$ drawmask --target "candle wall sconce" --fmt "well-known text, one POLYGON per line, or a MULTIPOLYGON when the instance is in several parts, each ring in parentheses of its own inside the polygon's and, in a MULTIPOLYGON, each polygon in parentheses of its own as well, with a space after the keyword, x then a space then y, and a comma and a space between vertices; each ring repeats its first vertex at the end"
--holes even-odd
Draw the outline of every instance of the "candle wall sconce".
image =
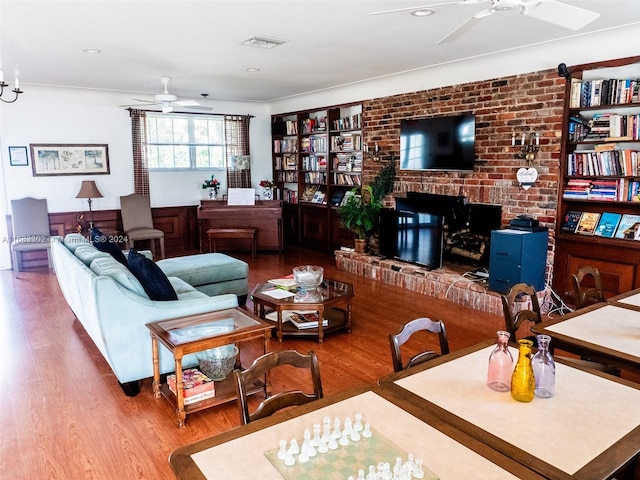
POLYGON ((373 148, 369 148, 368 144, 364 144, 364 152, 367 154, 371 155, 372 160, 377 163, 381 161, 380 150, 379 144, 375 141, 373 148))
POLYGON ((517 172, 516 176, 520 186, 527 190, 534 185, 538 175, 537 170, 531 166, 539 150, 540 136, 539 138, 539 133, 530 132, 529 135, 523 132, 521 137, 517 140, 515 133, 512 136, 511 143, 512 147, 520 149, 520 153, 515 154, 515 158, 527 160, 527 167, 521 167, 517 172))

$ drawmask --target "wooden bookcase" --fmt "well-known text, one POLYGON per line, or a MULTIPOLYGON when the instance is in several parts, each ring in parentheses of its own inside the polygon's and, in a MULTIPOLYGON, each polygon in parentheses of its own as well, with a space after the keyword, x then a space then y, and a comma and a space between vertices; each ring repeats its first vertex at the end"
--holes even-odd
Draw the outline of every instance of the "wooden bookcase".
POLYGON ((640 287, 640 239, 617 238, 617 231, 603 222, 594 234, 570 233, 566 220, 573 212, 608 213, 607 217, 629 215, 640 215, 640 189, 634 193, 635 185, 640 184, 640 107, 638 87, 640 80, 640 56, 569 67, 570 76, 567 80, 563 125, 556 232, 556 246, 554 270, 554 290, 570 302, 574 304, 571 277, 582 265, 588 264, 600 269, 606 297, 640 287))
POLYGON ((298 242, 310 247, 332 250, 352 243, 352 237, 341 226, 335 211, 348 190, 361 185, 363 158, 365 150, 362 132, 362 106, 355 104, 274 115, 272 118, 273 177, 279 197, 285 202, 284 217, 285 242, 298 242))

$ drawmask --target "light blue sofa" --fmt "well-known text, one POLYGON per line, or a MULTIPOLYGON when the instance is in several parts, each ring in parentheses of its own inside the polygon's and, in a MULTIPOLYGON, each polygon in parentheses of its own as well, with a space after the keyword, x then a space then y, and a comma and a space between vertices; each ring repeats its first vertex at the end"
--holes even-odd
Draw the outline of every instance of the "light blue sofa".
MULTIPOLYGON (((169 271, 168 277, 178 296, 178 301, 151 301, 140 283, 132 273, 109 254, 98 250, 80 235, 72 234, 65 237, 53 237, 51 249, 53 265, 62 293, 71 309, 112 369, 126 394, 132 396, 138 393, 138 380, 153 376, 153 370, 150 334, 146 324, 152 322, 189 315, 237 307, 239 296, 246 296, 248 268, 246 263, 223 254, 206 254, 174 259, 165 260, 169 271), (200 257, 196 263, 209 266, 210 276, 201 269, 196 276, 190 270, 194 265, 193 257, 200 257), (198 287, 189 284, 188 279, 198 283, 198 287), (200 290, 216 292, 211 296, 200 290)), ((174 372, 174 362, 171 353, 160 346, 160 373, 174 372)), ((184 358, 184 365, 196 365, 195 356, 191 355, 184 358)), ((157 263, 162 269, 162 261, 157 263)))

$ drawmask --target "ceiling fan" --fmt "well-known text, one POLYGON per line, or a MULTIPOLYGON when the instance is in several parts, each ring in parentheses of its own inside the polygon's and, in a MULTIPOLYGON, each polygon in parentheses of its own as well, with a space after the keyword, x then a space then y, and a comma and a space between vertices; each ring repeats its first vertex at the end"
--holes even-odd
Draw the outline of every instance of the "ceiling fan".
POLYGON ((475 5, 485 3, 489 4, 487 8, 478 12, 436 43, 439 44, 454 41, 466 33, 483 19, 493 14, 511 10, 518 8, 520 13, 558 26, 573 30, 579 30, 598 18, 601 14, 555 0, 457 0, 413 7, 395 9, 370 13, 369 15, 376 15, 387 14, 405 11, 417 11, 451 5, 475 5))
MULTIPOLYGON (((132 99, 139 102, 144 102, 134 105, 121 105, 121 107, 128 107, 151 106, 157 105, 162 107, 162 113, 170 113, 174 111, 174 107, 188 108, 194 110, 212 111, 214 108, 202 106, 195 100, 178 100, 178 96, 168 93, 168 86, 171 81, 171 77, 163 77, 159 79, 164 86, 163 93, 154 95, 153 100, 149 99, 132 99)), ((206 99, 207 94, 202 94, 206 99)))

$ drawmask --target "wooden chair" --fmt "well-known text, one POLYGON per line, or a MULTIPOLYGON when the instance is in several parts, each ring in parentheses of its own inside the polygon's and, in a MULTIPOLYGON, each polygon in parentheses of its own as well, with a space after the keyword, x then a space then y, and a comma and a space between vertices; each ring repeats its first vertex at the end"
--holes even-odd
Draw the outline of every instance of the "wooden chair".
POLYGON ((392 357, 394 373, 410 367, 449 353, 449 348, 447 335, 444 323, 441 321, 433 321, 428 318, 420 318, 407 322, 398 333, 389 335, 389 339, 392 357), (413 356, 404 365, 401 355, 400 347, 407 342, 412 335, 419 331, 424 331, 438 334, 440 349, 440 353, 432 350, 424 351, 413 356))
MULTIPOLYGON (((542 317, 536 291, 532 286, 522 283, 513 286, 507 295, 501 296, 506 326, 506 330, 511 334, 510 341, 517 342, 516 333, 525 322, 529 322, 537 324, 542 322, 542 317), (513 306, 518 303, 526 303, 527 307, 514 311, 513 306)), ((603 364, 583 358, 579 359, 570 357, 558 356, 553 356, 582 367, 607 373, 613 375, 620 376, 620 370, 615 367, 603 364)), ((529 335, 524 338, 532 341, 537 347, 537 339, 535 335, 529 335)), ((553 340, 549 351, 553 354, 553 340)))
POLYGON ((164 239, 164 231, 154 228, 149 195, 134 194, 120 197, 122 222, 124 231, 126 237, 125 248, 129 249, 134 247, 134 242, 138 240, 151 240, 151 250, 155 260, 155 239, 159 241, 161 258, 165 258, 164 239))
MULTIPOLYGON (((576 309, 580 309, 593 303, 603 302, 606 301, 602 286, 600 273, 598 269, 588 265, 580 267, 577 273, 572 275, 573 286, 575 295, 576 309), (591 280, 594 286, 583 285, 583 280, 586 277, 591 280)), ((590 283, 588 279, 587 283, 590 283)))
POLYGON ((243 371, 238 369, 234 371, 241 422, 244 425, 261 418, 269 416, 287 407, 302 405, 323 397, 322 387, 318 360, 316 355, 312 350, 307 354, 301 354, 294 350, 286 350, 270 352, 256 359, 250 367, 243 371), (271 369, 285 365, 303 369, 309 369, 313 386, 313 393, 306 393, 301 390, 289 390, 271 394, 269 382, 271 369), (253 412, 249 412, 249 401, 247 392, 250 386, 261 380, 265 382, 265 399, 253 412))

